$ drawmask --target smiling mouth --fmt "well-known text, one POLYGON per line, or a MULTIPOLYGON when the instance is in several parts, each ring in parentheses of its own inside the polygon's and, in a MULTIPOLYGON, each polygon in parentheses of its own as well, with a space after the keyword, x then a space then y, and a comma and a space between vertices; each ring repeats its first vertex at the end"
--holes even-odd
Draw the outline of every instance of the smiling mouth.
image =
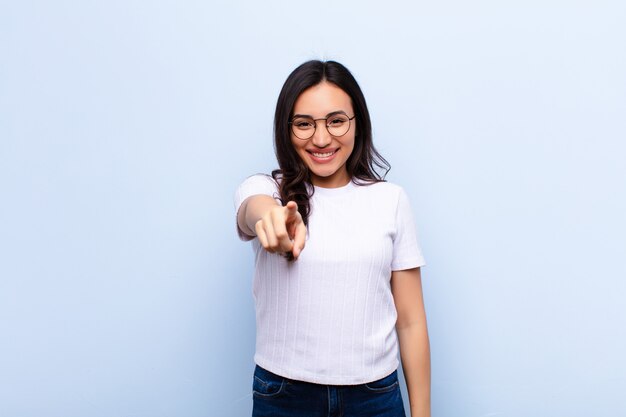
POLYGON ((315 157, 318 158, 328 158, 335 154, 338 150, 337 148, 336 150, 328 152, 319 152, 307 151, 315 157))

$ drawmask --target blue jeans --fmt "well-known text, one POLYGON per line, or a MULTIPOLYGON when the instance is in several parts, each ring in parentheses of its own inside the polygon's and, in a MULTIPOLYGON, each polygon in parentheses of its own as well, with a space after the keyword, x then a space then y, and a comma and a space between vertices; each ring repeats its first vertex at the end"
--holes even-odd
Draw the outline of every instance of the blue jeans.
POLYGON ((252 417, 401 417, 406 417, 396 371, 386 377, 369 383, 357 385, 322 385, 288 379, 272 373, 257 365, 254 372, 253 389, 253 408, 252 417))

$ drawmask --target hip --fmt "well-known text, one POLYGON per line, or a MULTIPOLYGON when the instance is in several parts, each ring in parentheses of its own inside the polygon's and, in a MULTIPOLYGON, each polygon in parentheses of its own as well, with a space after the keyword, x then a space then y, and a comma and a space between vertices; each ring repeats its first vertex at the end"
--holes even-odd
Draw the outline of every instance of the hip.
POLYGON ((354 385, 327 385, 289 379, 273 373, 257 365, 254 372, 253 383, 253 417, 326 417, 337 416, 348 417, 352 416, 367 417, 405 417, 405 412, 396 370, 384 378, 366 383, 354 385))

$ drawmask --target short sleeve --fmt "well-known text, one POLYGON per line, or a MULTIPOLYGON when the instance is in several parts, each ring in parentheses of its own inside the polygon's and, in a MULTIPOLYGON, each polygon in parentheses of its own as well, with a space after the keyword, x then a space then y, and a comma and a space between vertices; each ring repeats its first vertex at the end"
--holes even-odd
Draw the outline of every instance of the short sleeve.
POLYGON ((417 232, 410 203, 408 197, 403 189, 400 189, 396 211, 396 232, 393 241, 393 257, 391 267, 393 271, 409 269, 419 267, 425 265, 425 261, 418 241, 417 232))
POLYGON ((248 241, 253 239, 253 237, 246 234, 238 227, 237 220, 237 216, 239 209, 244 201, 249 197, 256 195, 268 195, 274 198, 280 203, 278 188, 275 180, 271 176, 262 174, 257 174, 249 177, 240 184, 235 193, 234 197, 235 219, 235 223, 238 235, 241 240, 248 241))

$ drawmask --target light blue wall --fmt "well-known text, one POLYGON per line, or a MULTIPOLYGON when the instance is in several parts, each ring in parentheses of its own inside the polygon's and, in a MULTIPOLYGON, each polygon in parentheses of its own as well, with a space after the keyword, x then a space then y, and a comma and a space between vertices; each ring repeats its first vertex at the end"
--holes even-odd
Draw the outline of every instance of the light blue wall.
POLYGON ((394 167, 387 178, 404 186, 412 201, 427 262, 423 276, 432 347, 434 417, 621 417, 626 409, 626 305, 626 142, 626 8, 621 1, 488 1, 400 2, 322 1, 297 7, 294 2, 160 1, 1 1, 0 6, 0 417, 103 417, 246 416, 250 413, 255 323, 251 292, 252 256, 250 247, 236 239, 231 195, 245 176, 275 168, 270 132, 275 101, 283 80, 296 65, 310 58, 333 58, 346 64, 359 80, 370 105, 377 146, 394 167))

